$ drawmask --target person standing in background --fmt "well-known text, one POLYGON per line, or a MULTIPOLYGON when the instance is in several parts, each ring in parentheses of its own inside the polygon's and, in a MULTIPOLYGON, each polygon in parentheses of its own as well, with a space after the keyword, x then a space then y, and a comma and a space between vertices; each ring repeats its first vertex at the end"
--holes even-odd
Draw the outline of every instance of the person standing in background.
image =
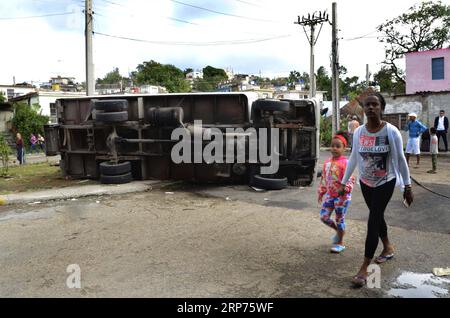
POLYGON ((45 151, 45 141, 44 137, 40 134, 38 134, 37 138, 37 142, 40 148, 44 153, 45 151))
POLYGON ((415 155, 417 159, 416 168, 420 165, 420 135, 427 130, 427 127, 418 120, 417 119, 417 114, 413 113, 408 114, 409 120, 406 125, 404 130, 409 132, 407 145, 406 146, 406 160, 409 167, 409 159, 411 154, 415 155))
POLYGON ((432 161, 432 170, 427 171, 427 173, 436 174, 437 166, 438 145, 438 139, 436 134, 436 130, 433 126, 431 129, 430 127, 430 150, 432 161))
POLYGON ((25 162, 25 157, 24 144, 23 139, 20 133, 17 133, 16 136, 16 144, 17 156, 17 160, 18 160, 20 165, 24 164, 25 162))
POLYGON ((435 130, 436 128, 436 135, 438 139, 438 144, 439 146, 439 141, 442 136, 445 148, 444 152, 448 152, 447 132, 448 132, 449 125, 449 121, 447 117, 445 116, 445 112, 444 110, 440 110, 439 116, 435 118, 434 125, 435 130))
POLYGON ((353 136, 355 131, 360 125, 357 119, 357 116, 353 115, 351 122, 350 120, 348 124, 349 142, 349 146, 352 147, 353 140, 353 136))

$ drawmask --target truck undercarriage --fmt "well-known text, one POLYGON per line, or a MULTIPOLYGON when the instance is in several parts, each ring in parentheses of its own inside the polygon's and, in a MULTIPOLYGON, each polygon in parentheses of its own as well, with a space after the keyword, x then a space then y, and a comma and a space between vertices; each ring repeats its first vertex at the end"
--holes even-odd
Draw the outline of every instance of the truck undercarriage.
POLYGON ((276 100, 258 99, 255 95, 246 93, 131 95, 62 99, 57 101, 58 124, 46 126, 47 155, 61 155, 61 168, 64 174, 76 178, 98 178, 105 183, 122 183, 134 180, 156 179, 186 180, 198 182, 226 182, 241 183, 246 182, 264 188, 282 188, 288 183, 295 186, 309 185, 313 182, 318 155, 319 110, 315 100, 276 100), (180 132, 192 137, 191 146, 202 153, 207 152, 211 140, 217 143, 219 138, 223 147, 223 159, 218 145, 211 153, 217 159, 211 162, 203 158, 195 160, 196 153, 182 154, 193 159, 178 163, 173 160, 173 149, 180 140, 173 138, 173 133, 180 132), (259 157, 252 157, 252 140, 257 141, 257 153, 277 153, 279 161, 279 170, 262 176, 259 170, 268 164, 259 157), (266 145, 259 143, 263 138, 267 140, 266 145), (197 135, 201 136, 200 145, 196 139, 197 135), (226 152, 233 148, 233 155, 226 152))

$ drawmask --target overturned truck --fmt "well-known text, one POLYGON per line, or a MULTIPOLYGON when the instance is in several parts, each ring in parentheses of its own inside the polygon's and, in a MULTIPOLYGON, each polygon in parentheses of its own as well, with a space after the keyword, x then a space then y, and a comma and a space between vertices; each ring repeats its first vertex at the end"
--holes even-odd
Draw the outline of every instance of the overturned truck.
POLYGON ((255 93, 193 93, 184 94, 103 96, 60 99, 57 103, 58 124, 45 126, 47 156, 61 154, 60 166, 63 174, 76 178, 93 178, 105 183, 125 183, 134 180, 156 179, 186 180, 198 182, 233 183, 248 183, 254 187, 266 189, 282 189, 288 185, 305 186, 313 183, 319 151, 319 106, 315 100, 280 100, 258 99, 255 93))

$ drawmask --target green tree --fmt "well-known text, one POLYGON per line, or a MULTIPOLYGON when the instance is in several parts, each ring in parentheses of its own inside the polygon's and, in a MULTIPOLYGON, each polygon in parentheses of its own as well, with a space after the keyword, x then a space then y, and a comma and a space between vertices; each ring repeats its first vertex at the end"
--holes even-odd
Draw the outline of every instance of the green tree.
POLYGON ((378 26, 377 28, 380 33, 379 41, 385 44, 385 59, 383 64, 387 66, 395 78, 397 82, 405 82, 404 74, 400 68, 396 64, 397 60, 403 57, 406 53, 420 51, 437 49, 441 48, 450 41, 450 5, 446 5, 441 2, 426 1, 412 7, 405 13, 378 26))
POLYGON ((218 88, 219 84, 227 80, 228 76, 224 70, 219 68, 215 68, 211 66, 206 66, 203 70, 203 79, 194 79, 193 90, 201 92, 209 92, 214 91, 218 88))
POLYGON ((320 142, 321 146, 328 147, 331 145, 332 135, 332 124, 331 117, 325 118, 327 117, 322 116, 320 119, 320 142))
POLYGON ((21 134, 24 140, 25 145, 29 146, 30 143, 29 138, 32 133, 44 135, 44 125, 49 122, 49 117, 47 116, 40 115, 39 111, 40 107, 37 103, 30 107, 25 103, 14 103, 14 116, 12 120, 13 129, 21 134))
POLYGON ((327 98, 331 98, 332 94, 332 80, 328 74, 327 69, 326 71, 325 67, 321 66, 317 71, 316 78, 316 86, 317 90, 326 91, 327 98))
POLYGON ((295 71, 291 71, 289 75, 289 87, 290 89, 294 89, 296 84, 302 83, 305 85, 305 89, 309 89, 309 74, 305 72, 301 73, 297 71, 293 70, 295 71))
POLYGON ((8 175, 9 165, 9 156, 11 153, 11 149, 5 139, 3 135, 0 135, 0 160, 2 164, 2 167, 0 171, 0 176, 6 176, 8 175))
POLYGON ((97 84, 117 84, 121 82, 124 79, 120 73, 118 68, 114 68, 113 71, 110 72, 105 75, 102 79, 98 78, 97 80, 97 84))
POLYGON ((365 88, 365 82, 360 82, 358 76, 350 76, 352 77, 347 77, 343 80, 340 80, 340 92, 341 96, 347 96, 348 100, 351 100, 361 94, 362 92, 365 88))
POLYGON ((279 77, 271 80, 271 84, 275 86, 276 87, 283 86, 287 86, 287 85, 289 82, 289 78, 285 77, 279 77))
POLYGON ((6 100, 5 96, 4 96, 3 92, 0 92, 0 103, 4 103, 6 100))
POLYGON ((185 76, 183 71, 173 65, 169 64, 162 64, 152 60, 138 65, 136 71, 132 73, 132 78, 135 83, 139 85, 145 85, 143 84, 165 86, 170 93, 182 92, 186 92, 190 91, 190 87, 189 83, 185 80, 185 76))
POLYGON ((203 69, 203 78, 206 79, 219 79, 224 80, 228 79, 228 77, 226 73, 223 69, 213 67, 208 65, 204 68, 203 69))
POLYGON ((392 69, 386 66, 383 66, 380 71, 374 74, 374 84, 380 86, 380 90, 387 93, 392 94, 401 94, 405 92, 405 81, 398 81, 395 75, 393 74, 392 69))
POLYGON ((210 82, 204 79, 199 78, 195 78, 193 84, 193 90, 199 92, 211 92, 215 90, 217 86, 216 87, 216 83, 210 82))

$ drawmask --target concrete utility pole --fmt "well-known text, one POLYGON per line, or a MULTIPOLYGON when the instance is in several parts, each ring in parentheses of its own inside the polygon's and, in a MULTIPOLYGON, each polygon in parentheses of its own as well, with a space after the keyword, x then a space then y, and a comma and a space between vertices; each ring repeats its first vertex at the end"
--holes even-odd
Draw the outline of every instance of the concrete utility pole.
POLYGON ((332 110, 332 134, 334 135, 340 128, 340 107, 339 80, 339 66, 338 43, 338 39, 337 16, 337 5, 334 1, 332 4, 332 110))
POLYGON ((92 0, 85 0, 85 45, 86 57, 85 61, 86 65, 86 92, 87 96, 94 95, 95 89, 94 73, 93 56, 92 38, 93 36, 93 19, 92 0))
POLYGON ((370 77, 369 64, 366 64, 366 88, 369 88, 370 84, 370 77))
POLYGON ((312 98, 316 97, 316 86, 315 69, 314 71, 315 63, 314 47, 315 43, 315 25, 313 24, 310 29, 310 38, 309 42, 311 43, 310 48, 310 98, 312 98))
POLYGON ((316 95, 316 82, 314 68, 314 47, 317 41, 324 22, 329 22, 328 15, 325 10, 323 13, 319 11, 312 14, 308 14, 307 16, 301 16, 303 17, 298 16, 298 21, 294 23, 302 26, 309 43, 310 43, 310 98, 314 98, 316 95), (306 31, 305 26, 310 26, 310 36, 307 35, 306 31), (320 23, 320 28, 317 36, 315 35, 316 27, 320 23))

